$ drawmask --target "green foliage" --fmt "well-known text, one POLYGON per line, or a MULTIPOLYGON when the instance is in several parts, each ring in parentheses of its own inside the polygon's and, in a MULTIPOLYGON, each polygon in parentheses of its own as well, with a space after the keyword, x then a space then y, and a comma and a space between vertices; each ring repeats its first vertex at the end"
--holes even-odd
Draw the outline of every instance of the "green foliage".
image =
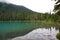
POLYGON ((60 34, 59 32, 56 36, 58 40, 59 39, 60 40, 60 34))
POLYGON ((57 14, 45 13, 38 13, 31 10, 23 6, 19 6, 11 4, 3 3, 0 2, 0 21, 18 21, 23 20, 21 21, 28 20, 41 20, 39 21, 43 20, 47 20, 48 21, 49 20, 54 21, 59 20, 60 15, 59 17, 57 14))
POLYGON ((60 15, 60 0, 55 0, 57 1, 55 6, 54 10, 56 13, 56 14, 60 15))
POLYGON ((54 0, 57 1, 54 9, 55 13, 56 16, 57 14, 56 18, 57 17, 56 21, 59 22, 60 22, 60 0, 54 0))

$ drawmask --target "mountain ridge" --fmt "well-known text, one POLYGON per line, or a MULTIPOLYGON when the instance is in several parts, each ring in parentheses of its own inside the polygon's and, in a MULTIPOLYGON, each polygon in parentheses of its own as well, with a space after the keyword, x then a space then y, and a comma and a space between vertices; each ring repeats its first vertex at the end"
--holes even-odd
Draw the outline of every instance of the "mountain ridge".
POLYGON ((9 21, 22 20, 38 20, 43 19, 43 18, 44 14, 33 11, 23 6, 19 6, 17 5, 4 3, 0 2, 0 21, 9 21), (42 14, 43 16, 41 16, 42 14))
POLYGON ((29 11, 33 12, 33 11, 24 6, 20 5, 21 6, 12 4, 8 3, 10 4, 6 3, 0 2, 0 6, 1 6, 12 9, 13 11, 13 9, 20 10, 18 9, 25 11, 29 11))

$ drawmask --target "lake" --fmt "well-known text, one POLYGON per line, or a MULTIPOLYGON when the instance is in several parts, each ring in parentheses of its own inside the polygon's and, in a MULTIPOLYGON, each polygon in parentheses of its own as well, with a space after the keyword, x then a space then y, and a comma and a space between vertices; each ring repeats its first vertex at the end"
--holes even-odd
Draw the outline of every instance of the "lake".
POLYGON ((0 22, 0 40, 57 40, 56 36, 57 32, 58 34, 60 30, 59 29, 59 25, 54 24, 50 24, 37 22, 0 22))

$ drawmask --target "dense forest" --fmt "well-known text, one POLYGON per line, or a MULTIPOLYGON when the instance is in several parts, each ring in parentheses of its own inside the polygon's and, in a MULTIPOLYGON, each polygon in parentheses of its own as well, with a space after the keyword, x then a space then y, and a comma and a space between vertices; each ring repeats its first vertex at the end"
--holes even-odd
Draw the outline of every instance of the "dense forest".
POLYGON ((41 13, 35 12, 23 6, 21 6, 10 4, 0 2, 0 21, 13 21, 26 20, 45 20, 58 21, 59 23, 60 19, 60 17, 59 19, 60 15, 57 14, 59 13, 52 13, 54 14, 48 13, 41 13))

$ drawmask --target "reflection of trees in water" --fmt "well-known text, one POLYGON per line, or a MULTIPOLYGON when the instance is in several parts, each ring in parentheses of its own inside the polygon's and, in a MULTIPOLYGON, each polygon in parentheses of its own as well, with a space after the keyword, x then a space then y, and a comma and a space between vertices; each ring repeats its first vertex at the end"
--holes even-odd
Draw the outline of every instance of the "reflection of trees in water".
POLYGON ((59 33, 60 31, 60 25, 55 25, 55 29, 58 30, 59 30, 59 33))
POLYGON ((56 38, 60 40, 60 23, 58 24, 56 24, 55 27, 56 30, 59 30, 59 33, 57 33, 56 38))
MULTIPOLYGON (((39 28, 43 28, 47 29, 51 31, 52 29, 50 28, 54 27, 52 28, 56 28, 56 30, 58 30, 58 28, 60 33, 60 29, 59 25, 47 24, 43 23, 39 23, 33 22, 35 23, 31 23, 28 27, 25 27, 19 30, 20 31, 9 32, 5 34, 5 39, 12 38, 19 36, 22 36, 30 32, 35 29, 39 28)), ((0 36, 0 40, 3 40, 3 36, 1 34, 0 36)), ((17 30, 17 29, 16 28, 16 30, 17 30)))

